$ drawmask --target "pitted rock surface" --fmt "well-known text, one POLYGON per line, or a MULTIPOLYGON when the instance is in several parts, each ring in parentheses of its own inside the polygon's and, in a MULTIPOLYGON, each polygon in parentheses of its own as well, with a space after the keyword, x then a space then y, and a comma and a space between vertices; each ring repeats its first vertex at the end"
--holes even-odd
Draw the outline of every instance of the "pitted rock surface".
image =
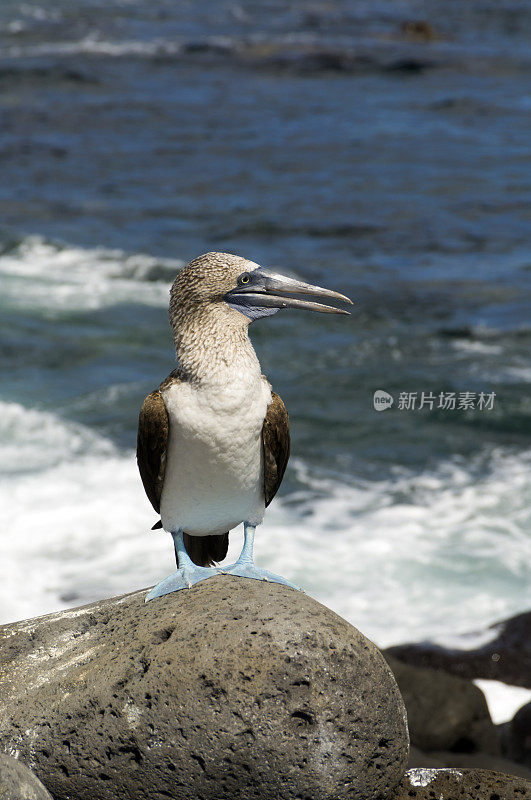
POLYGON ((15 758, 9 755, 0 753, 0 800, 53 800, 50 794, 29 768, 15 758))
POLYGON ((408 771, 399 786, 388 800, 529 800, 531 796, 531 783, 523 779, 487 770, 473 770, 416 768, 408 771))
POLYGON ((193 587, 144 604, 144 592, 95 603, 90 606, 0 628, 0 747, 19 750, 21 758, 31 763, 56 800, 128 800, 132 797, 217 800, 245 798, 335 800, 367 800, 391 794, 406 769, 408 741, 403 702, 388 666, 376 647, 342 618, 304 594, 283 586, 221 575, 193 587))

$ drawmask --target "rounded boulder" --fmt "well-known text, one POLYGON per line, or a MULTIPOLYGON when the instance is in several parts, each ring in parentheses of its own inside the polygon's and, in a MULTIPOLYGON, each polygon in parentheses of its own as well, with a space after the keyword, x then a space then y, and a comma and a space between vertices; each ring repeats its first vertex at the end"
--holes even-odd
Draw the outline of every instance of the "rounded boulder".
POLYGON ((0 629, 0 662, 6 713, 0 721, 0 745, 19 748, 57 800, 74 797, 78 800, 125 800, 130 797, 217 800, 262 799, 370 800, 390 794, 405 772, 408 754, 408 735, 403 702, 392 674, 379 650, 349 623, 308 596, 284 586, 220 575, 193 587, 144 604, 143 592, 0 629))
POLYGON ((15 758, 7 754, 0 753, 0 800, 53 800, 50 794, 29 768, 15 758))

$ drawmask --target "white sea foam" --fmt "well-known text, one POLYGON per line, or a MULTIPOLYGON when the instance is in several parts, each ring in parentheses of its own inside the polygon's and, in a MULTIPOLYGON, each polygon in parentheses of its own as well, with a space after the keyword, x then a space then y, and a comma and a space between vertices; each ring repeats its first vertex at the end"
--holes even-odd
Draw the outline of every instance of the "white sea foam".
MULTIPOLYGON (((15 44, 5 48, 6 56, 13 58, 30 58, 50 56, 98 55, 116 58, 125 57, 147 58, 160 57, 176 57, 186 49, 187 41, 175 38, 155 37, 151 39, 131 39, 115 40, 104 38, 97 32, 93 32, 77 40, 52 41, 35 43, 15 44)), ((207 47, 229 51, 252 40, 260 42, 264 37, 251 37, 241 43, 238 39, 228 36, 216 35, 201 38, 201 43, 207 47)), ((18 30, 24 30, 26 23, 21 20, 17 20, 18 30)), ((18 32, 16 27, 12 32, 18 32)))
POLYGON ((89 34, 81 39, 69 41, 43 42, 21 45, 17 44, 6 48, 6 55, 12 58, 25 58, 49 56, 92 55, 104 55, 114 57, 124 57, 128 56, 149 58, 162 55, 169 56, 176 55, 183 47, 175 41, 164 39, 159 37, 148 41, 144 40, 106 40, 95 34, 89 34))
POLYGON ((307 475, 303 464, 295 465, 302 482, 325 494, 321 497, 300 497, 298 504, 288 503, 265 521, 270 533, 261 546, 272 570, 289 571, 290 577, 383 645, 414 639, 429 639, 486 627, 488 623, 530 606, 531 598, 529 571, 531 544, 528 534, 530 519, 531 480, 529 470, 531 455, 521 456, 499 450, 492 454, 490 471, 482 478, 473 478, 466 465, 449 462, 430 474, 418 475, 405 472, 394 480, 347 486, 333 481, 326 482, 307 475))
POLYGON ((493 626, 481 631, 470 632, 459 634, 447 634, 443 636, 435 636, 430 639, 434 644, 447 649, 466 651, 471 651, 485 646, 496 640, 499 635, 499 631, 498 626, 493 626))
POLYGON ((462 339, 458 339, 452 343, 453 348, 458 351, 473 355, 498 355, 502 353, 502 349, 501 345, 479 340, 462 339))
MULTIPOLYGON (((37 453, 46 449, 41 446, 48 435, 48 456, 28 457, 30 448, 24 451, 14 470, 0 483, 0 621, 4 622, 46 613, 94 599, 138 588, 152 582, 171 566, 169 544, 164 537, 147 533, 155 517, 142 493, 133 453, 121 454, 108 441, 81 425, 65 424, 46 413, 31 410, 28 414, 31 429, 37 432, 36 419, 41 418, 42 426, 35 440, 37 453)), ((18 421, 21 407, 0 403, 0 417, 18 421)))
POLYGON ((68 461, 73 461, 89 452, 95 457, 104 458, 113 453, 112 445, 88 428, 67 422, 51 413, 26 408, 20 404, 0 402, 0 475, 8 476, 12 479, 21 474, 37 472, 41 474, 53 466, 68 461))
POLYGON ((104 308, 121 303, 140 302, 147 305, 166 306, 171 280, 183 263, 180 259, 159 259, 143 254, 126 255, 123 251, 100 248, 87 249, 50 243, 39 236, 29 236, 14 249, 0 256, 0 279, 2 283, 2 308, 29 311, 34 310, 51 317, 64 311, 89 310, 104 308), (146 280, 155 269, 163 276, 158 280, 146 280))
POLYGON ((515 714, 522 706, 531 701, 531 690, 522 687, 510 686, 499 681, 484 679, 477 679, 473 682, 484 692, 492 719, 495 724, 500 724, 512 719, 515 714))

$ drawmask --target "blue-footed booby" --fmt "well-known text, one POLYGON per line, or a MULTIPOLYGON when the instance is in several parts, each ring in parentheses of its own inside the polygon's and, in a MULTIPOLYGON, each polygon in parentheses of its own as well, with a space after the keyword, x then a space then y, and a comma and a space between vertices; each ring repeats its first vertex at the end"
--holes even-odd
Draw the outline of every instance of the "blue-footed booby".
POLYGON ((264 376, 248 334, 249 323, 288 307, 338 314, 348 314, 343 309, 293 297, 294 293, 351 302, 345 295, 268 271, 255 263, 235 255, 212 252, 196 258, 180 271, 170 290, 169 316, 179 366, 144 401, 139 417, 137 459, 146 494, 161 519, 155 526, 172 533, 178 570, 147 593, 146 601, 189 586, 221 573, 293 585, 281 577, 253 565, 254 532, 281 483, 289 459, 290 443, 288 412, 264 376), (239 559, 231 566, 215 567, 227 554, 229 531, 244 522, 244 545, 239 559))

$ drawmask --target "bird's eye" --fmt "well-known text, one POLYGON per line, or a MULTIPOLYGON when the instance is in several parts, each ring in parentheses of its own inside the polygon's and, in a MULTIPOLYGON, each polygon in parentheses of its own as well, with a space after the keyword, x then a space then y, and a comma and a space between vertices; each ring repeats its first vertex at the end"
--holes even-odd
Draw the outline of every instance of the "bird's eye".
POLYGON ((238 278, 238 282, 240 285, 249 283, 250 279, 250 275, 248 273, 244 273, 238 278))

